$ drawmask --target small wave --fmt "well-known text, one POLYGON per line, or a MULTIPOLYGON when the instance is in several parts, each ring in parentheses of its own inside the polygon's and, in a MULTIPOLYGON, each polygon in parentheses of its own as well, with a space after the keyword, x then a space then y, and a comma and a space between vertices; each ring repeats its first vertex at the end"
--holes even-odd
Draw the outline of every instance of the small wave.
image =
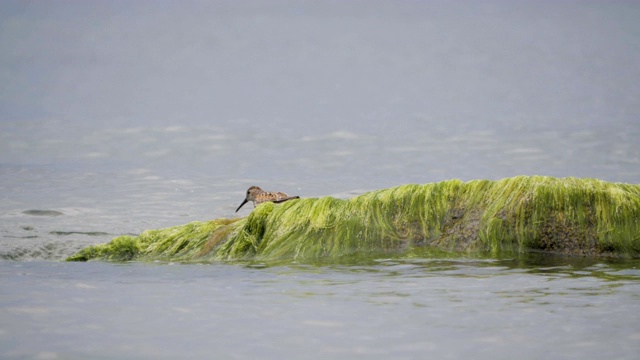
POLYGON ((51 231, 50 234, 55 235, 64 236, 76 234, 94 236, 106 236, 111 234, 104 232, 91 232, 71 231, 51 231))
POLYGON ((36 261, 40 260, 55 261, 61 261, 83 248, 94 243, 90 241, 76 241, 66 242, 45 241, 34 239, 26 239, 26 238, 17 243, 8 243, 0 244, 0 260, 23 261, 36 261))
POLYGON ((39 216, 60 216, 65 214, 61 212, 54 210, 47 210, 31 209, 33 210, 28 210, 21 212, 26 215, 39 216))

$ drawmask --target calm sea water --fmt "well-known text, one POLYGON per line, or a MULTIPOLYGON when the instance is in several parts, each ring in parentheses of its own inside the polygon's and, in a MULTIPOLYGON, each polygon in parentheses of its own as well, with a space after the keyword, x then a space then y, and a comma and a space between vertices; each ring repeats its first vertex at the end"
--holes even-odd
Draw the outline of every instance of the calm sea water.
POLYGON ((408 358, 636 358, 640 349, 639 262, 534 257, 523 259, 381 259, 343 264, 271 264, 65 263, 60 261, 85 246, 109 241, 114 236, 220 217, 247 216, 252 206, 234 214, 250 184, 305 197, 330 195, 345 198, 370 190, 410 183, 533 175, 593 177, 616 182, 640 183, 640 7, 636 2, 504 1, 437 2, 318 2, 306 1, 188 2, 154 1, 83 3, 2 1, 0 9, 0 358, 408 358))
POLYGON ((0 343, 3 358, 296 358, 309 359, 340 358, 411 359, 415 358, 580 359, 632 359, 636 357, 640 340, 640 271, 636 262, 619 265, 600 263, 532 262, 453 260, 380 260, 372 264, 353 264, 337 266, 308 266, 298 265, 259 267, 219 264, 190 265, 29 262, 0 262, 2 289, 2 324, 0 328, 0 343))

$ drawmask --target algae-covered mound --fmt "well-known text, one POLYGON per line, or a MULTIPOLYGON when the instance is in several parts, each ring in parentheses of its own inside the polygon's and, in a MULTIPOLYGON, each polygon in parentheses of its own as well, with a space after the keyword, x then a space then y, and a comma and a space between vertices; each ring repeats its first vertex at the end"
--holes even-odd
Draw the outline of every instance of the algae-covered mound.
POLYGON ((334 259, 355 254, 370 253, 403 252, 412 253, 420 249, 449 252, 498 256, 534 251, 590 256, 640 257, 640 185, 611 183, 594 179, 558 178, 535 176, 520 176, 496 181, 480 180, 465 182, 455 180, 419 185, 407 185, 371 192, 346 200, 328 197, 293 200, 280 204, 262 203, 246 218, 197 222, 165 229, 147 231, 136 237, 124 236, 113 239, 111 243, 92 246, 82 250, 68 259, 81 261, 92 259, 116 260, 149 259, 192 261, 228 260, 334 259))

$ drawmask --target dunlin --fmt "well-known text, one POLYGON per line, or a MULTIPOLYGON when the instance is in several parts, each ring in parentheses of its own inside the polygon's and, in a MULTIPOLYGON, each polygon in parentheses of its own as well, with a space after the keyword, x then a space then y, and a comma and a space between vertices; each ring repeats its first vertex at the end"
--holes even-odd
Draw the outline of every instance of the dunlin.
POLYGON ((245 199, 236 210, 237 213, 243 205, 250 201, 254 201, 254 207, 259 204, 265 202, 269 202, 280 203, 289 200, 294 199, 298 199, 300 196, 290 196, 284 193, 280 192, 267 192, 256 186, 250 186, 247 191, 245 199))

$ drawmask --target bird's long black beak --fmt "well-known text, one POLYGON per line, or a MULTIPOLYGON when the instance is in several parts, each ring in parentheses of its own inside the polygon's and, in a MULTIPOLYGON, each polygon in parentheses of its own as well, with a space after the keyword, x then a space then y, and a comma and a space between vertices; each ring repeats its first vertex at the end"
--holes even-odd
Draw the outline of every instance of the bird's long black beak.
POLYGON ((235 212, 237 213, 243 205, 247 203, 248 201, 246 198, 245 199, 240 205, 235 212))

